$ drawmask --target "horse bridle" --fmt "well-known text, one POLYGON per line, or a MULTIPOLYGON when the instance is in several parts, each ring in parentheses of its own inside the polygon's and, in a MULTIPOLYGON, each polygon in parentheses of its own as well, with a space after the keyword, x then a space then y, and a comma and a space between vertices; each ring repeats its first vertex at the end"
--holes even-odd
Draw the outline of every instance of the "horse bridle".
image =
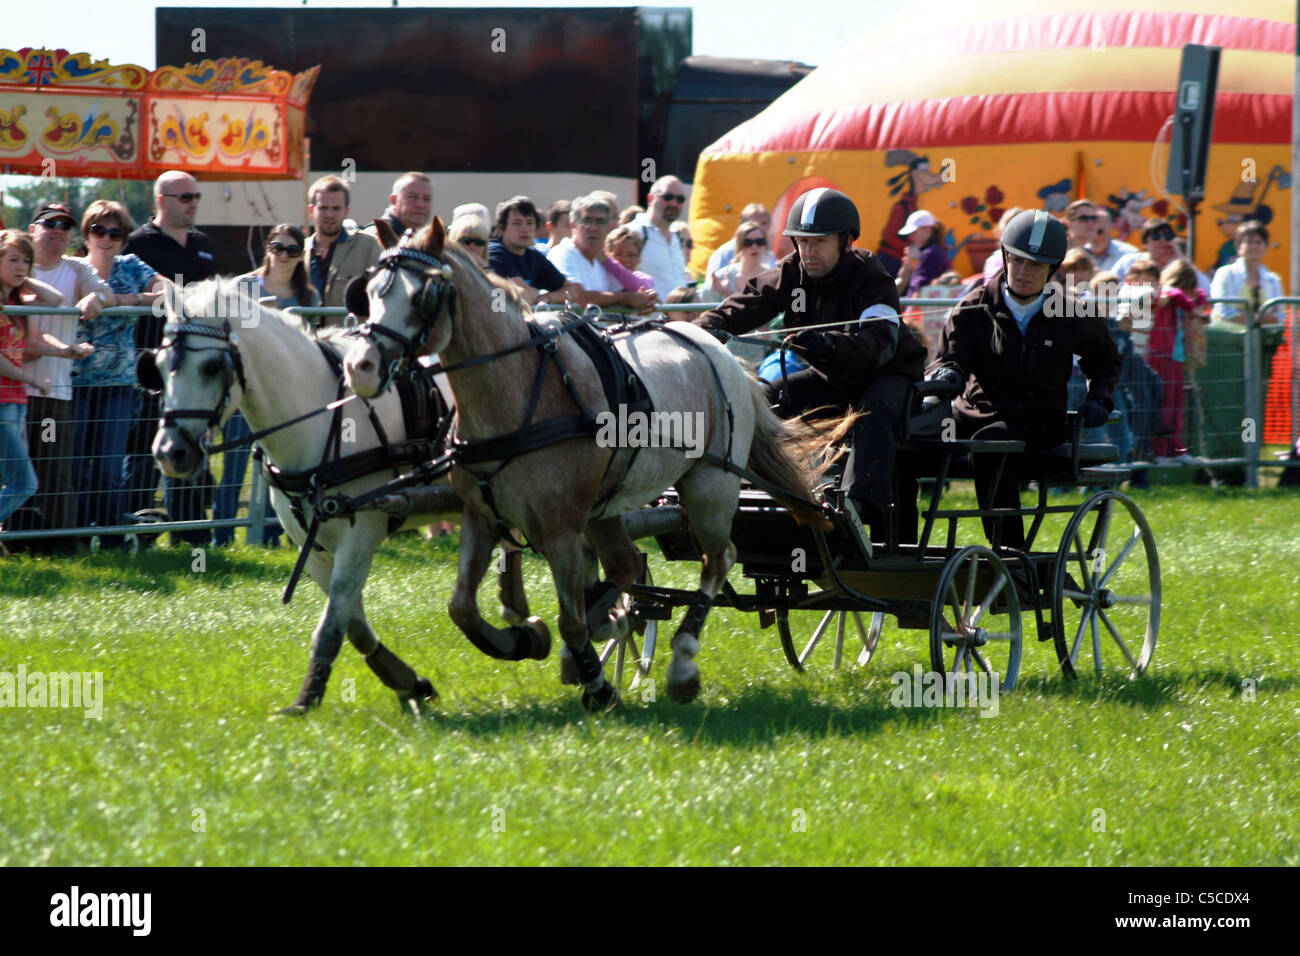
POLYGON ((381 253, 377 265, 368 270, 358 281, 364 290, 374 276, 383 274, 374 294, 382 298, 390 289, 398 270, 406 270, 420 278, 422 284, 412 300, 419 313, 420 325, 416 334, 410 337, 369 319, 350 333, 359 336, 382 350, 379 336, 389 338, 398 344, 403 351, 384 368, 381 389, 411 366, 426 344, 444 300, 454 316, 456 290, 451 281, 453 268, 432 255, 405 247, 392 247, 381 253))
POLYGON ((168 368, 172 373, 179 369, 185 352, 219 351, 224 355, 221 398, 214 409, 166 409, 160 419, 159 428, 174 427, 184 440, 202 457, 208 452, 204 441, 196 439, 178 423, 184 419, 202 419, 205 423, 205 430, 219 426, 231 401, 231 391, 236 380, 244 391, 247 386, 236 334, 226 319, 221 327, 193 322, 167 323, 163 330, 163 342, 159 349, 142 351, 137 361, 137 378, 144 389, 157 393, 162 391, 163 383, 156 364, 157 353, 163 348, 173 349, 168 368), (195 346, 188 344, 187 339, 191 334, 223 340, 224 344, 217 346, 195 346), (174 337, 171 342, 166 341, 168 336, 174 337))

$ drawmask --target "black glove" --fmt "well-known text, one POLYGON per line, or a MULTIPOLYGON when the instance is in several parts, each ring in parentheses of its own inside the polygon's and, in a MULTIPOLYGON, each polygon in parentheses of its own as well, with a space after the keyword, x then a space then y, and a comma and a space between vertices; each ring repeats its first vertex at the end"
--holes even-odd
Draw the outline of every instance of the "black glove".
POLYGON ((717 339, 721 343, 726 344, 732 337, 731 333, 724 329, 720 328, 703 326, 702 328, 717 339))
POLYGON ((785 338, 783 346, 787 349, 796 353, 813 365, 829 356, 834 350, 834 346, 829 342, 824 333, 816 330, 803 330, 785 338))
POLYGON ((965 385, 966 377, 959 369, 949 366, 945 366, 932 370, 925 378, 930 381, 945 381, 960 389, 965 385))
POLYGON ((1084 426, 1088 428, 1094 428, 1102 426, 1108 421, 1110 413, 1100 401, 1089 399, 1084 402, 1080 410, 1084 426))

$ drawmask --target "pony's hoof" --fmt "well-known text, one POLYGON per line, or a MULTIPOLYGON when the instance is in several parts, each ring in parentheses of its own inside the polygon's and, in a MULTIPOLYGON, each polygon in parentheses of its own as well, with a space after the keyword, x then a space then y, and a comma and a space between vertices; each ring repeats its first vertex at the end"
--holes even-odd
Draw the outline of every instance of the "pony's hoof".
POLYGON ((697 673, 685 680, 675 684, 669 681, 668 692, 670 699, 679 704, 688 704, 695 700, 701 689, 700 675, 697 673))
POLYGON ((576 686, 581 683, 578 673, 576 664, 570 655, 562 653, 560 656, 560 684, 568 686, 576 686))
POLYGON ((607 681, 601 689, 594 693, 584 690, 581 700, 583 708, 589 712, 598 713, 612 710, 621 706, 621 698, 615 686, 607 681))
POLYGON ((549 656, 552 643, 551 635, 547 626, 541 618, 536 616, 528 617, 522 626, 530 634, 531 648, 528 656, 533 659, 543 660, 549 656))
POLYGON ((418 676, 415 684, 410 691, 397 694, 398 700, 403 709, 412 713, 416 716, 422 716, 425 712, 425 705, 437 699, 439 695, 429 679, 422 676, 418 676))
POLYGON ((271 716, 276 717, 304 717, 318 706, 320 702, 310 703, 300 703, 296 702, 277 711, 271 716))

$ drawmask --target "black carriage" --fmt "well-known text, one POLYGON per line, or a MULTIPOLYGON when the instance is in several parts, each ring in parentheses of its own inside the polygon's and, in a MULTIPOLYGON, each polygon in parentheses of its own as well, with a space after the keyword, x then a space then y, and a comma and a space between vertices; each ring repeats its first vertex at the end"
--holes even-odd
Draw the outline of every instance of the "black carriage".
MULTIPOLYGON (((951 406, 937 395, 943 384, 927 382, 915 386, 917 414, 906 423, 899 450, 900 467, 923 479, 920 543, 900 544, 896 519, 883 542, 872 542, 854 510, 825 482, 823 510, 833 526, 825 532, 797 525, 788 510, 761 489, 744 488, 732 532, 739 568, 750 586, 741 590, 727 582, 714 604, 756 613, 762 628, 775 624, 790 665, 803 670, 818 647, 833 642, 832 663, 839 668, 848 652, 862 666, 875 654, 887 614, 901 627, 928 631, 931 669, 954 676, 978 670, 997 677, 1001 691, 1011 691, 1019 674, 1025 633, 1052 644, 1061 669, 1071 678, 1085 646, 1090 644, 1097 673, 1108 658, 1138 675, 1148 667, 1154 651, 1160 622, 1161 577, 1154 537, 1140 508, 1117 488, 1131 473, 1118 465, 1114 445, 1083 443, 1081 418, 1071 412, 1068 443, 1030 453, 1020 441, 957 440, 943 435, 951 406), (1014 509, 944 507, 947 481, 972 477, 972 458, 988 455, 1037 491, 1033 503, 1014 509), (1029 520, 1023 551, 988 543, 957 546, 960 521, 1010 516, 1029 520), (1039 548, 1046 518, 1057 513, 1071 515, 1060 540, 1039 548), (1052 489, 1098 488, 1080 504, 1051 504, 1052 489)), ((654 537, 667 560, 700 561, 700 556, 671 489, 655 506, 624 518, 632 537, 654 537)), ((694 600, 696 592, 654 586, 647 578, 633 590, 633 605, 644 626, 643 647, 630 647, 640 678, 647 674, 655 651, 656 623, 694 600)), ((628 646, 606 648, 606 659, 617 651, 616 680, 621 679, 628 646)))

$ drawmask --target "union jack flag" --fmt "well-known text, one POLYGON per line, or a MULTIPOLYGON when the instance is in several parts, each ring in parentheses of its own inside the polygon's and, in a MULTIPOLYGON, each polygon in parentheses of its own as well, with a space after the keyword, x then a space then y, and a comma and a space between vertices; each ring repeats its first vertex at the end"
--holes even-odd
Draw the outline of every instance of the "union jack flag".
POLYGON ((41 86, 50 84, 56 71, 57 65, 54 57, 44 51, 30 55, 25 73, 29 85, 41 86))

